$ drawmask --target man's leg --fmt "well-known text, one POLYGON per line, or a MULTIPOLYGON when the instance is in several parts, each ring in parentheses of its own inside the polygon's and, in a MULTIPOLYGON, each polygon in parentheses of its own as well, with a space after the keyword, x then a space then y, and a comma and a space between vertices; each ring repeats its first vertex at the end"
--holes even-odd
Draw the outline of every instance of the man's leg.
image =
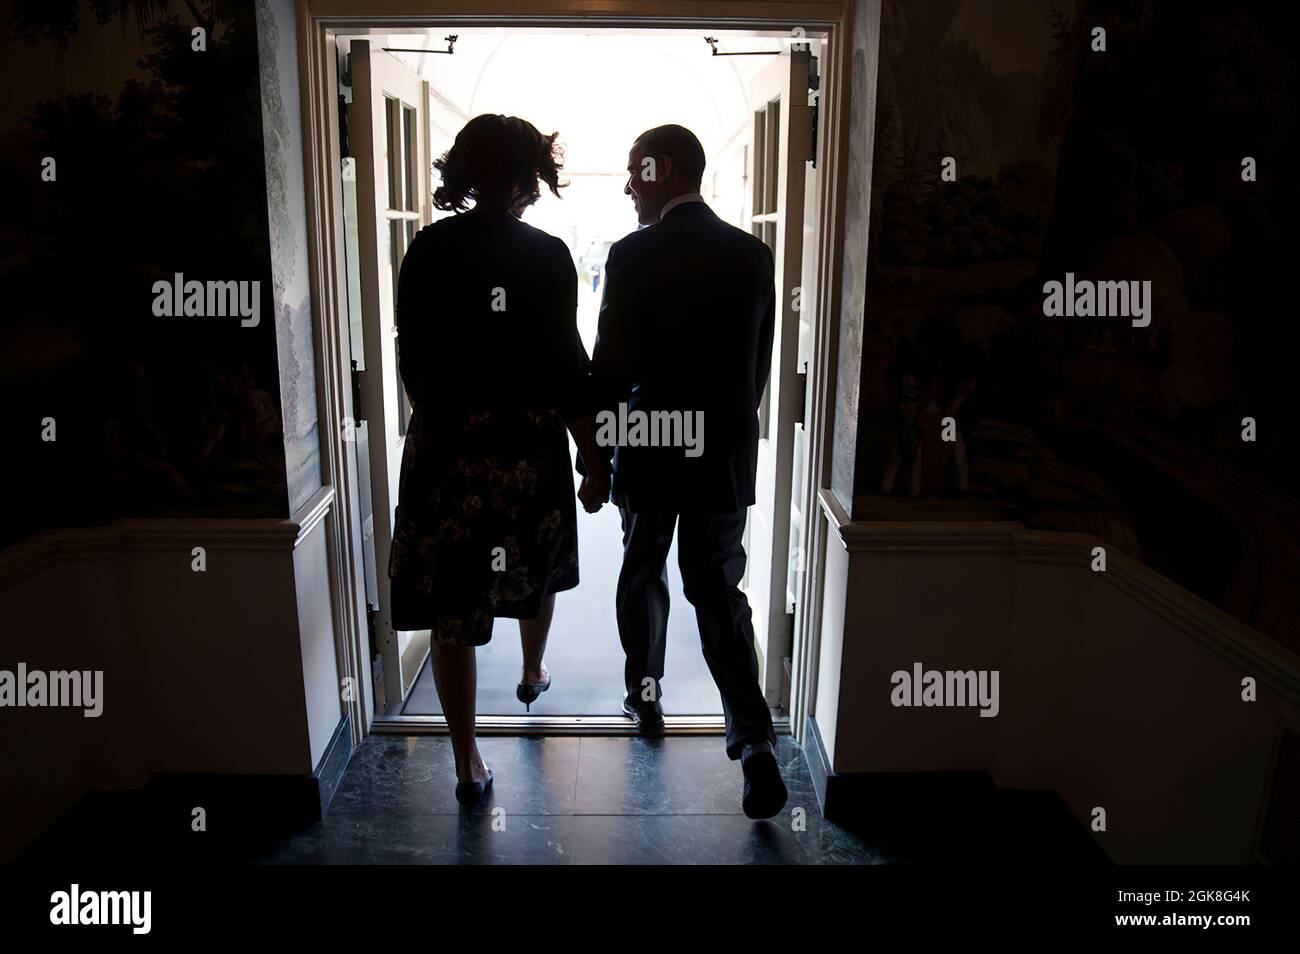
POLYGON ((740 759, 747 744, 775 743, 771 715, 759 684, 750 606, 739 586, 745 570, 746 557, 742 544, 746 513, 727 514, 681 514, 678 532, 679 561, 686 597, 695 607, 704 656, 721 696, 727 728, 726 744, 729 758, 740 759))
POLYGON ((648 707, 659 700, 659 685, 664 673, 669 596, 666 568, 666 559, 671 546, 676 519, 676 513, 655 511, 636 513, 620 507, 624 537, 624 556, 616 590, 616 614, 620 638, 625 652, 625 683, 629 702, 638 707, 648 707), (648 688, 645 679, 654 680, 648 688))

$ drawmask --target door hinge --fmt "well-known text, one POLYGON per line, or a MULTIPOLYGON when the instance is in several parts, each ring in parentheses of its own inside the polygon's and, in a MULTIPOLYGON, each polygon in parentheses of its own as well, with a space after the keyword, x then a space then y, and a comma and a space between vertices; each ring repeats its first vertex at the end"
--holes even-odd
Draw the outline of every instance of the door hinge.
POLYGON ((356 359, 351 359, 351 373, 353 408, 353 415, 354 421, 359 422, 364 419, 361 408, 361 398, 360 373, 356 359))
POLYGON ((805 362, 802 370, 796 373, 796 377, 798 384, 798 398, 795 410, 796 415, 795 423, 800 426, 805 426, 807 400, 808 396, 807 387, 808 378, 807 371, 807 362, 805 362))
POLYGON ((810 144, 811 162, 814 169, 817 167, 817 152, 819 120, 819 104, 820 96, 816 96, 811 105, 811 125, 810 144))
POLYGON ((376 625, 375 618, 377 610, 376 605, 367 601, 366 608, 367 627, 369 632, 369 642, 371 657, 371 672, 373 697, 376 711, 382 711, 387 704, 387 695, 385 690, 384 659, 376 644, 376 625))
POLYGON ((808 85, 810 94, 814 94, 810 105, 811 113, 810 160, 814 169, 816 169, 817 145, 818 141, 820 88, 819 61, 818 56, 811 56, 809 64, 808 85))
POLYGON ((338 93, 338 113, 340 156, 343 158, 351 156, 348 125, 349 109, 353 99, 351 84, 352 80, 351 67, 351 54, 347 53, 342 58, 342 70, 338 79, 339 86, 338 93))
POLYGON ((366 602, 366 620, 369 640, 369 644, 372 660, 382 660, 382 655, 379 651, 376 640, 376 625, 375 620, 377 609, 374 603, 366 602))

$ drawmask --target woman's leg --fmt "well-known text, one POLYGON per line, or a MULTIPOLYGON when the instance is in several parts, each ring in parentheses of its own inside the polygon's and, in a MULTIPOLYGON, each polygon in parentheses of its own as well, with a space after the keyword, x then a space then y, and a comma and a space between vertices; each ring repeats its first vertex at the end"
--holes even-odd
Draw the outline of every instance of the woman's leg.
POLYGON ((431 663, 438 695, 441 702, 451 737, 455 756, 457 780, 461 782, 486 780, 487 769, 478 751, 475 736, 476 672, 476 648, 443 644, 435 641, 431 647, 431 663))
POLYGON ((555 603, 555 594, 551 593, 543 601, 537 617, 527 620, 519 620, 523 658, 523 677, 521 681, 529 683, 540 683, 546 681, 547 675, 543 660, 550 626, 552 621, 555 603))

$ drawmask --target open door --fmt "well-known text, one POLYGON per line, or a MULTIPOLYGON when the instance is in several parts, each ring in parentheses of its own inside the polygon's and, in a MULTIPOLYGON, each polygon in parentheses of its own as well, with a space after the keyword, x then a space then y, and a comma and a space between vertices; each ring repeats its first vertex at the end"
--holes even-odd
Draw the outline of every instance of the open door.
POLYGON ((361 330, 364 360, 358 363, 358 433, 368 450, 372 523, 362 533, 374 547, 374 639, 382 658, 384 699, 389 705, 404 700, 429 649, 429 632, 400 632, 393 629, 387 571, 403 446, 411 409, 399 375, 395 315, 397 280, 405 251, 417 232, 430 221, 429 86, 407 66, 362 39, 351 43, 352 100, 348 113, 348 131, 355 164, 361 330))
POLYGON ((810 54, 806 48, 793 47, 776 56, 752 81, 749 94, 754 126, 747 168, 751 185, 748 213, 751 232, 773 250, 777 303, 771 374, 760 407, 760 434, 755 505, 750 509, 745 542, 749 560, 743 587, 752 607, 761 682, 769 705, 779 705, 789 698, 787 660, 790 656, 793 631, 794 594, 789 590, 793 464, 797 423, 802 417, 804 401, 802 377, 797 366, 799 349, 806 162, 812 159, 812 108, 808 105, 810 54))

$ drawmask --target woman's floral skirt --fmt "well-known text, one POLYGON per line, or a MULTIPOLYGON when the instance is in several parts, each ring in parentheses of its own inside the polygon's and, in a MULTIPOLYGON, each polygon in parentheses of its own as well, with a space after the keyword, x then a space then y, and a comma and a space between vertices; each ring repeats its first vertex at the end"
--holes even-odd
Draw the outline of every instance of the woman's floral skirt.
POLYGON ((394 627, 401 630, 430 629, 434 641, 458 645, 484 645, 490 640, 494 617, 529 619, 538 616, 544 597, 578 585, 578 560, 574 479, 566 429, 555 411, 488 410, 445 413, 416 408, 406 435, 389 570, 394 627))

